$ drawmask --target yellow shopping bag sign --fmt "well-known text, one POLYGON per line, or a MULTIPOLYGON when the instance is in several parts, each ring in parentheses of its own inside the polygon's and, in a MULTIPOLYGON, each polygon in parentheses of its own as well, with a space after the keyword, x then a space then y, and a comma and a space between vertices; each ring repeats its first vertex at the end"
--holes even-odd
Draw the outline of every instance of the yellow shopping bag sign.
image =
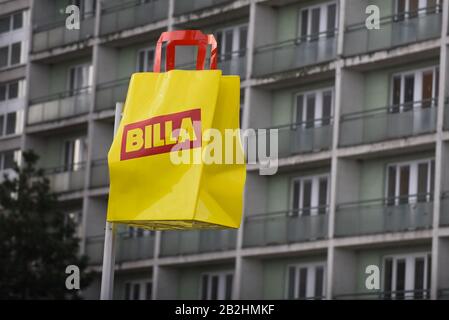
MULTIPOLYGON (((216 69, 216 42, 212 35, 205 35, 198 31, 176 31, 162 33, 156 48, 154 72, 132 74, 125 105, 123 116, 108 155, 110 178, 110 187, 107 220, 151 229, 239 228, 242 215, 243 191, 247 168, 243 162, 215 163, 194 160, 203 159, 204 154, 209 152, 212 141, 206 132, 213 129, 225 138, 225 130, 239 128, 240 85, 239 76, 222 76, 221 71, 216 69), (174 54, 176 45, 198 45, 197 71, 174 70, 174 54), (161 49, 163 42, 167 42, 166 72, 160 73, 161 49), (204 70, 207 45, 211 45, 211 70, 204 70), (192 161, 180 161, 178 155, 185 160, 185 156, 192 161)), ((235 159, 244 158, 239 133, 232 136, 235 159)))

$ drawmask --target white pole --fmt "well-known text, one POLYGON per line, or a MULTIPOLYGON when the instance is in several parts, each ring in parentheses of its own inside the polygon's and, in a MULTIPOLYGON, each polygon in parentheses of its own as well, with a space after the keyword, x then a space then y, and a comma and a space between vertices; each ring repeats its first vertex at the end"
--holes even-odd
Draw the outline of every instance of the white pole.
MULTIPOLYGON (((105 233, 104 246, 103 261, 102 272, 101 289, 100 300, 112 300, 113 298, 114 277, 115 259, 115 249, 116 227, 114 223, 106 221, 105 233)), ((118 129, 120 123, 123 107, 123 103, 116 103, 114 126, 114 137, 118 129)))

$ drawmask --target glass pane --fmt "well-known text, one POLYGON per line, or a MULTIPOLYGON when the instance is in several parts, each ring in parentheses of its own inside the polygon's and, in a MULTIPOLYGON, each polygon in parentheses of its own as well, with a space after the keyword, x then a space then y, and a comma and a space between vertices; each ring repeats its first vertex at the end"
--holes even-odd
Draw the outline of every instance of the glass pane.
POLYGON ((396 192, 395 194, 396 186, 396 166, 392 166, 388 167, 388 184, 387 189, 388 187, 387 193, 387 197, 388 197, 387 201, 387 205, 395 205, 395 200, 396 192))
POLYGON ((334 36, 335 31, 334 31, 336 28, 336 4, 332 4, 327 7, 327 29, 328 31, 327 36, 330 37, 334 36))
POLYGON ((137 68, 138 72, 144 72, 145 70, 145 53, 144 51, 140 51, 138 55, 138 64, 137 68))
POLYGON ((132 299, 135 300, 139 300, 140 298, 140 285, 141 284, 137 283, 133 285, 133 295, 132 299))
POLYGON ((393 259, 389 258, 385 260, 385 271, 384 286, 385 298, 387 299, 391 298, 392 284, 392 260, 393 259))
POLYGON ((406 261, 403 259, 401 259, 397 261, 396 280, 396 289, 395 287, 396 294, 396 298, 399 299, 403 299, 404 297, 405 283, 406 265, 406 261))
POLYGON ((7 32, 10 30, 10 16, 0 17, 0 33, 7 32))
POLYGON ((13 19, 13 29, 18 29, 22 28, 23 24, 23 13, 22 12, 14 14, 13 19))
POLYGON ((10 83, 8 86, 8 99, 13 99, 18 97, 18 82, 13 82, 15 83, 10 83))
POLYGON ((432 261, 430 253, 427 257, 427 286, 427 290, 431 289, 431 273, 432 261))
POLYGON ((7 85, 5 84, 1 85, 0 86, 0 101, 2 101, 6 100, 6 89, 7 85))
POLYGON ((301 268, 299 271, 299 291, 298 298, 301 299, 305 299, 307 296, 307 268, 301 268))
POLYGON ((246 49, 247 45, 247 27, 245 26, 240 28, 239 45, 239 49, 238 47, 239 52, 239 56, 244 56, 245 54, 246 49))
POLYGON ((211 300, 217 300, 218 298, 219 281, 219 277, 217 276, 212 276, 212 283, 211 294, 210 296, 211 300))
POLYGON ((203 300, 207 300, 208 298, 208 279, 209 279, 208 275, 204 275, 202 276, 201 289, 201 297, 203 300))
POLYGON ((303 10, 301 14, 301 36, 302 38, 306 36, 308 34, 307 30, 308 24, 308 10, 303 10))
POLYGON ((428 163, 420 163, 418 166, 418 201, 422 202, 427 200, 428 186, 428 174, 429 170, 428 163))
POLYGON ((131 291, 130 287, 130 283, 126 283, 125 286, 125 295, 124 299, 126 300, 130 300, 131 296, 130 289, 131 291))
POLYGON ((4 115, 1 115, 0 118, 0 136, 3 136, 4 134, 4 122, 5 118, 4 115))
POLYGON ((325 91, 327 92, 323 92, 323 96, 322 117, 322 124, 323 126, 331 124, 330 123, 331 118, 332 100, 332 92, 330 91, 325 91))
POLYGON ((321 178, 319 182, 319 214, 325 214, 326 212, 328 188, 328 179, 326 178, 321 178))
POLYGON ((414 96, 414 75, 410 75, 405 77, 404 82, 404 111, 410 110, 413 106, 414 96))
POLYGON ((8 57, 9 47, 1 47, 0 50, 0 68, 5 67, 8 65, 8 57))
POLYGON ((310 180, 305 180, 303 184, 303 189, 304 187, 303 194, 302 211, 302 215, 305 216, 309 216, 310 214, 311 201, 312 193, 312 181, 310 180))
POLYGON ((148 72, 152 72, 153 65, 154 59, 154 50, 148 50, 147 53, 147 57, 146 62, 147 60, 147 65, 145 71, 148 72))
POLYGON ((7 135, 16 133, 16 112, 12 112, 7 114, 6 132, 7 135))
POLYGON ((290 266, 288 272, 288 299, 293 299, 295 298, 294 293, 295 295, 295 281, 296 269, 294 266, 290 266))
POLYGON ((21 43, 19 42, 17 43, 12 44, 11 59, 11 65, 19 64, 21 61, 21 43))
POLYGON ((320 298, 324 296, 323 292, 324 280, 324 269, 321 265, 320 267, 317 267, 315 271, 315 290, 314 295, 316 298, 320 298))
POLYGON ((426 72, 423 74, 422 91, 422 95, 423 105, 422 103, 423 108, 430 107, 431 107, 432 103, 433 91, 433 71, 429 71, 431 72, 426 72))
POLYGON ((233 276, 232 274, 228 274, 227 276, 226 274, 226 281, 225 294, 225 298, 226 300, 230 300, 232 297, 232 292, 233 276))
POLYGON ((296 98, 296 123, 299 124, 303 122, 304 121, 303 114, 303 104, 304 96, 302 95, 298 95, 296 98))
POLYGON ((316 9, 312 9, 311 18, 312 18, 311 22, 311 26, 310 35, 315 39, 318 37, 320 24, 320 8, 314 8, 316 9))
POLYGON ((400 169, 400 179, 399 184, 400 182, 399 190, 399 194, 400 198, 399 202, 402 204, 404 203, 408 203, 409 190, 409 186, 410 180, 409 182, 410 174, 410 168, 407 164, 406 166, 401 166, 400 169))
POLYGON ((152 298, 152 284, 151 282, 147 282, 146 285, 146 294, 145 299, 147 300, 151 300, 152 298))
POLYGON ((315 113, 315 95, 313 94, 307 96, 306 116, 306 126, 307 128, 311 128, 314 127, 315 113))
POLYGON ((233 51, 233 30, 227 30, 225 34, 225 55, 224 59, 227 60, 231 58, 231 55, 233 51))
POLYGON ((414 297, 416 299, 422 299, 423 297, 424 282, 425 262, 424 258, 416 258, 415 261, 415 267, 414 284, 414 288, 415 292, 414 297))
POLYGON ((399 107, 401 99, 400 100, 401 94, 401 78, 400 76, 396 76, 393 80, 393 107, 391 111, 394 113, 399 112, 399 107))
POLYGON ((300 181, 297 180, 293 182, 293 211, 295 211, 291 213, 294 215, 297 215, 300 207, 300 202, 299 204, 300 198, 300 181))
POLYGON ((409 16, 412 17, 416 17, 418 15, 419 1, 420 0, 409 0, 409 16))
POLYGON ((14 158, 14 151, 6 151, 4 154, 4 165, 3 169, 8 169, 13 168, 15 163, 14 158))

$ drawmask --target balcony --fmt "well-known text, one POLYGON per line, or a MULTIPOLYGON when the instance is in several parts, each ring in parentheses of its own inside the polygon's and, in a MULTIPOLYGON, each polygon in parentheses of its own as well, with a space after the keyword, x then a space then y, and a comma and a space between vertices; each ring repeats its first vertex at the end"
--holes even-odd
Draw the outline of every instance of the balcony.
POLYGON ((265 134, 261 130, 256 131, 256 135, 248 135, 247 140, 248 144, 256 146, 260 143, 260 139, 265 140, 266 146, 270 146, 269 130, 278 129, 278 157, 287 157, 300 154, 330 150, 332 143, 332 119, 327 119, 314 120, 311 122, 305 122, 297 124, 292 124, 275 127, 267 128, 265 134), (323 124, 325 122, 328 124, 323 124))
POLYGON ((149 24, 162 20, 167 19, 168 15, 168 1, 164 0, 147 1, 137 0, 125 1, 115 0, 113 1, 105 2, 106 4, 102 11, 100 31, 100 35, 104 35, 149 24))
POLYGON ((372 143, 401 138, 431 133, 436 132, 436 122, 438 109, 436 109, 436 100, 428 100, 389 107, 385 107, 366 111, 343 115, 341 120, 340 139, 339 145, 343 147, 372 143))
POLYGON ((384 291, 379 291, 373 292, 359 293, 343 294, 334 296, 334 299, 339 300, 424 300, 430 298, 430 290, 426 289, 427 290, 417 290, 395 291, 388 292, 384 291))
POLYGON ((33 27, 33 41, 32 52, 39 52, 87 40, 94 36, 94 15, 84 18, 80 23, 80 29, 66 29, 66 14, 44 20, 33 27))
MULTIPOLYGON (((139 260, 152 259, 154 256, 154 234, 152 233, 148 235, 139 237, 130 237, 127 232, 121 232, 117 234, 116 241, 116 252, 115 263, 121 263, 139 260)), ((102 264, 103 258, 104 237, 102 234, 101 236, 89 237, 86 240, 86 254, 89 258, 89 263, 92 265, 98 265, 102 264)))
POLYGON ((108 187, 109 185, 109 179, 108 160, 106 159, 100 159, 98 160, 93 160, 91 166, 90 183, 90 187, 93 188, 108 187))
POLYGON ((337 206, 336 216, 335 237, 343 237, 398 232, 412 231, 431 228, 433 219, 433 199, 431 194, 422 194, 402 197, 366 201, 353 203, 343 204, 337 206))
POLYGON ((53 192, 59 193, 63 193, 77 191, 84 189, 85 170, 86 162, 73 163, 75 164, 60 167, 45 169, 44 172, 45 176, 49 179, 50 183, 50 187, 53 192))
POLYGON ((412 12, 406 13, 411 17, 404 17, 405 14, 390 16, 381 18, 380 25, 380 29, 374 29, 370 30, 366 27, 365 21, 346 27, 344 43, 344 56, 349 56, 397 47, 440 37, 441 33, 442 17, 441 8, 438 6, 421 9, 417 12, 412 12))
POLYGON ((259 47, 255 49, 253 68, 253 76, 259 77, 287 71, 292 71, 296 69, 307 67, 331 61, 335 59, 336 55, 336 37, 335 31, 328 31, 325 33, 321 33, 317 35, 308 36, 308 38, 298 38, 259 47), (311 36, 314 40, 310 40, 311 36))
POLYGON ((76 116, 88 113, 90 110, 92 102, 92 95, 90 86, 80 89, 68 91, 32 100, 28 111, 27 122, 28 125, 32 125, 65 119, 76 116))
POLYGON ((116 102, 124 102, 126 98, 128 87, 129 82, 130 78, 126 78, 117 80, 97 85, 96 96, 95 111, 100 111, 110 109, 114 109, 116 102))
POLYGON ((212 252, 216 252, 234 250, 236 246, 237 231, 232 229, 227 230, 204 230, 182 231, 165 231, 162 233, 161 256, 191 255, 212 252))
POLYGON ((319 240, 327 238, 328 230, 328 207, 318 207, 316 208, 309 208, 298 211, 287 211, 265 214, 252 215, 245 218, 243 247, 255 247, 296 243, 319 240))
POLYGON ((175 15, 179 15, 207 8, 232 2, 232 0, 175 0, 175 4, 174 13, 175 15))

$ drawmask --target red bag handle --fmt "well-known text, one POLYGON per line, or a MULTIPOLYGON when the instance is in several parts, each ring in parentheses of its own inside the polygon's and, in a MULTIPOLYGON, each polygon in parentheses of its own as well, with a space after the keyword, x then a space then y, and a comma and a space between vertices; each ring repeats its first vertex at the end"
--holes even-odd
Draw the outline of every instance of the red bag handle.
POLYGON ((158 40, 156 47, 154 64, 153 69, 154 72, 160 72, 162 49, 163 42, 167 42, 166 53, 166 72, 175 69, 175 45, 183 45, 198 46, 197 60, 196 65, 196 70, 204 70, 204 68, 206 57, 207 46, 211 44, 210 70, 217 69, 217 43, 213 35, 207 35, 198 30, 176 30, 178 31, 163 32, 158 40))

